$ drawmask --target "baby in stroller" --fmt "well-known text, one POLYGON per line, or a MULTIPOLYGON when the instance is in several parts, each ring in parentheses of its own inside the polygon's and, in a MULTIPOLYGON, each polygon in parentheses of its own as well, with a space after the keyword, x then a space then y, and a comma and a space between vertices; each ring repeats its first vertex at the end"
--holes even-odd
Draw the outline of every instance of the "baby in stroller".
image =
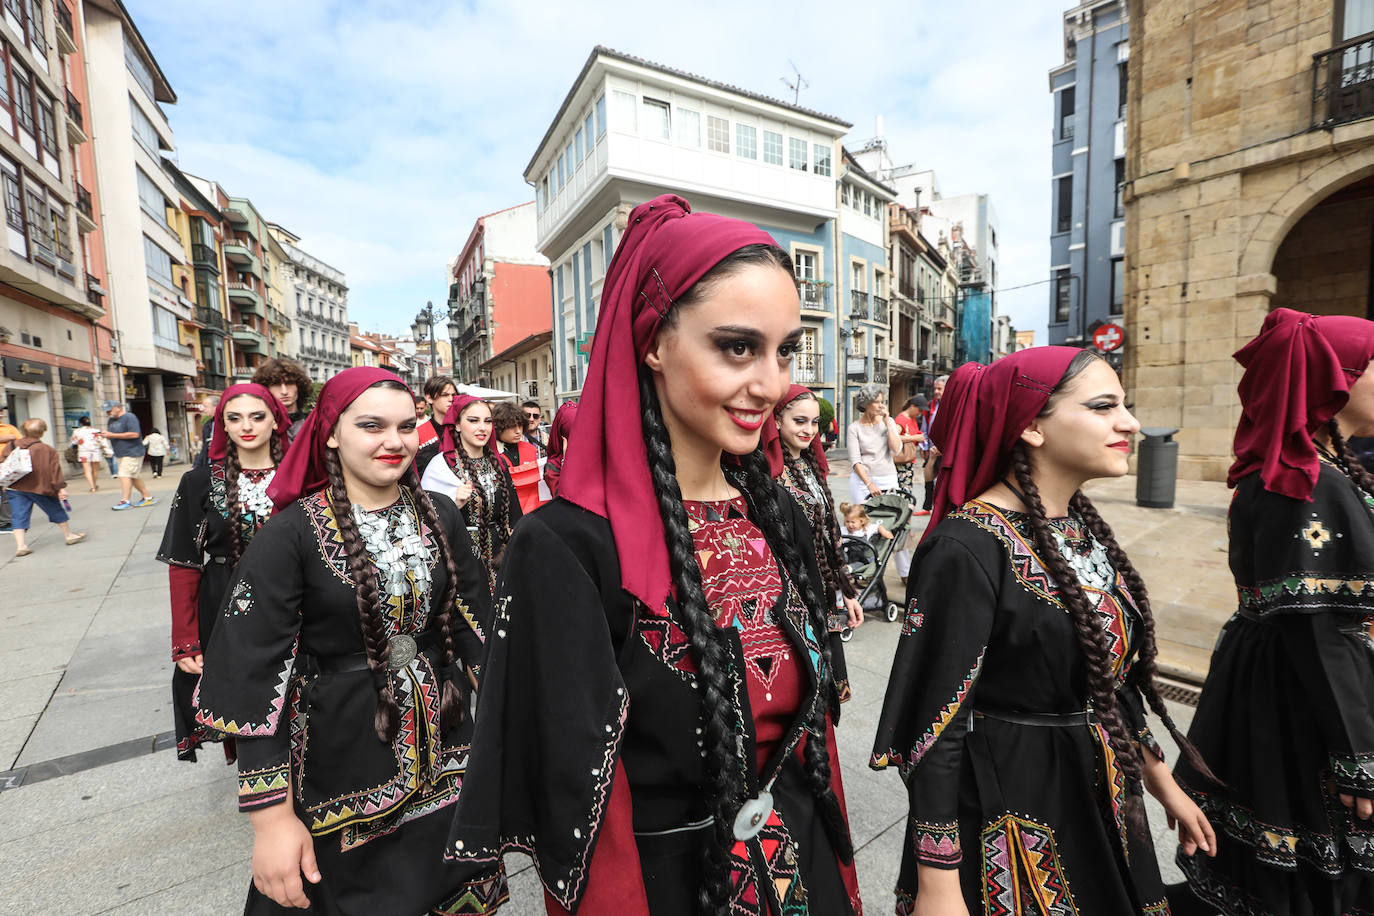
MULTIPOLYGON (((889 560, 908 536, 912 518, 911 496, 900 490, 892 490, 870 498, 862 503, 841 503, 839 508, 846 532, 842 539, 842 548, 846 567, 853 582, 860 592, 858 599, 866 612, 881 610, 889 622, 896 620, 902 611, 899 605, 889 601, 883 578, 889 560)), ((844 631, 841 637, 847 641, 851 633, 844 631)))

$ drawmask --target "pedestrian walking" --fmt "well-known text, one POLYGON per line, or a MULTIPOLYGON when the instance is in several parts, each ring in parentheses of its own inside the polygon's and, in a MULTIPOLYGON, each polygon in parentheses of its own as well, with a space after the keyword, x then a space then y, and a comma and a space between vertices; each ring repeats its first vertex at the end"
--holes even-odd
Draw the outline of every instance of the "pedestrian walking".
POLYGON ((274 357, 262 362, 252 375, 251 381, 267 388, 283 406, 292 422, 292 426, 288 433, 288 441, 292 441, 309 412, 309 404, 313 387, 310 377, 303 367, 295 361, 284 357, 274 357))
MULTIPOLYGON (((902 447, 900 452, 894 455, 894 463, 896 464, 899 488, 912 495, 913 499, 917 498, 917 490, 915 477, 916 470, 923 464, 923 453, 920 447, 926 438, 921 428, 922 415, 927 408, 927 399, 921 395, 916 395, 907 399, 902 408, 893 418, 898 427, 902 447)), ((913 505, 913 510, 920 507, 913 505)))
POLYGON ((527 514, 552 497, 542 478, 542 469, 546 459, 540 449, 526 438, 527 414, 512 402, 499 402, 493 408, 493 430, 498 450, 504 460, 516 492, 522 514, 527 514))
POLYGON ((840 702, 847 702, 852 696, 844 654, 842 634, 861 625, 864 618, 857 591, 845 567, 833 500, 827 481, 829 467, 819 432, 819 403, 814 393, 803 386, 794 384, 779 402, 765 424, 761 442, 772 476, 781 483, 806 512, 812 535, 812 547, 821 577, 821 597, 826 604, 833 677, 840 702))
POLYGON ((860 912, 830 715, 836 709, 825 612, 804 513, 772 479, 758 444, 764 419, 787 389, 791 358, 801 336, 800 306, 790 260, 769 236, 746 222, 691 212, 685 201, 667 194, 635 208, 607 274, 596 336, 558 498, 520 523, 502 571, 467 782, 458 803, 448 855, 470 864, 474 877, 493 874, 506 850, 522 849, 535 856, 549 913, 634 915, 805 913, 847 916, 860 912))
POLYGON ((82 468, 90 492, 99 491, 98 478, 98 468, 103 461, 102 438, 98 430, 93 427, 89 416, 82 416, 78 421, 78 426, 71 432, 71 443, 76 446, 78 461, 82 468))
POLYGON ((1191 761, 1206 771, 1194 748, 1175 730, 1155 683, 1155 627, 1145 586, 1108 526, 1079 488, 1090 479, 1126 475, 1130 442, 1138 430, 1115 372, 1095 351, 1043 346, 1016 352, 987 366, 967 363, 953 374, 932 437, 948 458, 938 483, 934 513, 916 557, 907 593, 907 610, 880 719, 871 766, 898 768, 908 787, 910 831, 904 841, 897 890, 899 912, 945 916, 1068 913, 1155 916, 1169 912, 1141 796, 1144 789, 1159 799, 1187 850, 1216 854, 1216 834, 1196 804, 1175 784, 1146 723, 1145 703, 1159 716, 1191 761))
POLYGON ((305 906, 317 914, 479 912, 506 893, 499 875, 485 886, 466 885, 442 856, 451 808, 460 791, 472 726, 464 713, 489 609, 484 576, 458 512, 449 499, 420 491, 411 463, 417 444, 411 391, 383 368, 350 368, 327 381, 268 489, 277 511, 247 545, 214 629, 198 694, 198 721, 237 738, 240 809, 248 813, 253 827, 252 883, 244 909, 251 916, 305 906))
POLYGON ((542 414, 542 408, 537 400, 524 400, 520 406, 524 416, 523 439, 534 446, 541 458, 546 457, 547 451, 547 439, 541 426, 542 414))
POLYGON ((924 453, 923 469, 924 485, 924 496, 923 503, 918 515, 929 515, 933 505, 936 481, 942 462, 940 450, 932 442, 930 436, 940 405, 948 379, 948 375, 941 375, 934 380, 927 410, 924 415, 921 430, 926 438, 920 445, 924 453))
POLYGON ((569 439, 575 426, 577 413, 577 401, 568 401, 560 405, 556 412, 549 431, 546 454, 547 460, 544 466, 543 477, 551 498, 556 497, 563 463, 565 458, 569 439))
MULTIPOLYGON (((208 465, 185 472, 179 482, 156 559, 169 565, 173 714, 179 760, 193 761, 202 742, 219 740, 219 733, 195 722, 193 693, 205 666, 205 655, 217 617, 243 551, 273 511, 266 492, 286 448, 285 434, 291 423, 280 403, 262 385, 236 384, 226 390, 214 415, 214 436, 208 448, 208 465)), ((233 760, 232 742, 225 742, 226 758, 233 760)))
POLYGON ((73 533, 69 526, 69 516, 66 505, 67 489, 58 451, 40 441, 47 429, 47 423, 39 418, 30 418, 21 424, 21 437, 13 443, 12 449, 28 450, 32 470, 26 475, 12 482, 4 491, 11 513, 11 527, 16 543, 16 557, 23 558, 34 552, 27 544, 27 535, 33 506, 41 508, 51 523, 58 525, 68 546, 79 543, 87 536, 83 533, 73 533))
POLYGON ((154 479, 161 478, 163 469, 163 462, 169 450, 168 442, 157 427, 153 427, 149 435, 142 440, 154 479))
POLYGON ((1234 356, 1245 369, 1238 387, 1242 410, 1228 482, 1235 490, 1228 516, 1230 565, 1240 598, 1237 613, 1224 624, 1189 734, 1224 786, 1212 785, 1184 759, 1175 775, 1227 837, 1215 859, 1191 855, 1185 847, 1178 859, 1192 892, 1171 895, 1176 914, 1356 914, 1374 911, 1374 653, 1368 629, 1374 618, 1374 481, 1347 448, 1346 436, 1374 434, 1374 373, 1366 371, 1374 357, 1374 322, 1354 317, 1309 315, 1280 307, 1267 315, 1260 334, 1234 356))
MULTIPOLYGON (((903 443, 901 428, 888 414, 885 391, 878 385, 864 385, 856 395, 855 405, 862 415, 848 425, 846 440, 848 457, 851 464, 850 485, 851 502, 858 503, 899 486, 896 458, 902 453, 903 443)), ((902 581, 906 584, 911 562, 911 553, 903 546, 894 553, 897 571, 902 581)))
POLYGON ((116 511, 153 505, 158 501, 150 495, 140 476, 145 454, 140 424, 137 418, 126 410, 123 402, 105 401, 102 406, 108 416, 106 428, 101 437, 109 442, 117 462, 117 474, 121 488, 121 500, 110 508, 116 511), (136 489, 140 496, 139 500, 131 502, 130 498, 136 489))
MULTIPOLYGON (((9 423, 8 406, 0 400, 0 462, 6 458, 16 442, 22 437, 21 431, 9 423)), ((11 513, 8 501, 5 497, 6 489, 0 486, 0 532, 11 531, 11 513)))
POLYGON ((439 454, 443 420, 457 391, 454 379, 448 376, 433 376, 426 382, 424 388, 426 402, 429 409, 429 416, 418 425, 420 446, 415 462, 416 471, 422 477, 429 463, 439 454))
POLYGON ((440 455, 425 469, 422 485, 426 490, 448 496, 461 510, 466 524, 472 532, 479 556, 488 571, 488 593, 494 590, 498 571, 515 523, 522 515, 521 505, 507 466, 496 450, 491 406, 484 401, 463 393, 454 398, 444 419, 440 455))

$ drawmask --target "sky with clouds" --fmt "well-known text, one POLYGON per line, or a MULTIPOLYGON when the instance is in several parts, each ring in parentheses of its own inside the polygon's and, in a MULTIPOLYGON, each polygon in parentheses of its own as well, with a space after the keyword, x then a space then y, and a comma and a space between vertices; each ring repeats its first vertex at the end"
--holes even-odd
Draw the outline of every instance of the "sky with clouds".
MULTIPOLYGON (((871 138, 879 114, 893 162, 935 169, 944 195, 987 191, 998 214, 1002 288, 1045 280, 1048 274, 1051 103, 1046 72, 1062 61, 1062 6, 1045 0, 968 0, 959 4, 924 0, 879 0, 856 7, 802 0, 786 4, 624 2, 558 5, 520 0, 449 2, 366 0, 124 0, 179 97, 167 110, 176 137, 178 165, 253 200, 262 214, 302 237, 301 247, 347 273, 350 315, 364 330, 402 331, 425 301, 446 299, 445 263, 458 252, 478 216, 534 197, 520 175, 591 50, 597 44, 764 94, 791 98, 782 81, 794 62, 809 83, 800 102, 855 124, 844 142, 853 150, 871 138)), ((1043 344, 1048 290, 1044 284, 1001 294, 1000 305, 1019 329, 1033 328, 1043 344)))

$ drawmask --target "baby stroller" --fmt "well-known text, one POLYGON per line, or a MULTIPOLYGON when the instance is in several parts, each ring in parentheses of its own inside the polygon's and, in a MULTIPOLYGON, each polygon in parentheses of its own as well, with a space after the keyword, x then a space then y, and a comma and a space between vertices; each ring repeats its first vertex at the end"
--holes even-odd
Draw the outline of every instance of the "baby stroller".
MULTIPOLYGON (((841 537, 842 559, 853 583, 859 591, 858 600, 866 613, 882 611, 889 622, 895 622, 902 613, 902 606, 889 600, 884 582, 884 574, 890 558, 907 539, 913 515, 911 494, 902 489, 893 489, 871 497, 863 504, 870 520, 891 532, 893 536, 890 540, 875 532, 870 539, 847 534, 841 537)), ((841 634, 843 641, 849 641, 853 631, 846 627, 841 634)))

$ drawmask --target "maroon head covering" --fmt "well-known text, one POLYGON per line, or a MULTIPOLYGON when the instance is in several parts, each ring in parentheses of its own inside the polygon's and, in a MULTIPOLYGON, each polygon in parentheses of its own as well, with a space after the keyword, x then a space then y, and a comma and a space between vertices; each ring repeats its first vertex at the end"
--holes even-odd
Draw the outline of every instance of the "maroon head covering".
POLYGON ((328 440, 342 412, 368 388, 382 381, 397 382, 410 391, 394 373, 375 367, 355 367, 344 370, 324 383, 312 411, 302 424, 268 488, 268 494, 279 511, 295 500, 324 487, 329 482, 324 461, 328 440))
POLYGON ((1008 355, 986 366, 976 363, 964 363, 949 377, 931 433, 932 442, 940 449, 942 461, 926 537, 949 511, 978 495, 1003 477, 1008 469, 1010 453, 1021 433, 1042 410, 1073 359, 1083 351, 1072 347, 1048 346, 1025 349, 1008 355))
POLYGON ((726 256, 748 245, 777 245, 773 239, 750 223, 706 213, 692 213, 685 199, 665 194, 635 208, 607 272, 589 365, 578 411, 577 448, 567 453, 558 495, 609 520, 618 550, 623 588, 652 608, 662 608, 670 590, 671 580, 665 534, 653 488, 643 436, 637 371, 665 315, 677 299, 726 256))
POLYGON ((287 434, 291 425, 291 421, 284 408, 275 396, 264 386, 252 383, 242 383, 229 386, 221 396, 213 416, 213 430, 208 452, 209 459, 213 461, 221 461, 226 457, 229 440, 223 419, 224 410, 230 400, 241 395, 250 395, 263 401, 277 422, 273 434, 280 436, 283 443, 287 443, 287 434))
POLYGON ((568 401, 561 405, 556 412, 550 428, 546 448, 546 456, 551 461, 562 461, 564 456, 563 437, 570 437, 575 424, 578 410, 578 401, 568 401))
POLYGON ((1241 478, 1258 469, 1267 490, 1297 499, 1309 500, 1319 473, 1319 462, 1311 434, 1338 413, 1348 401, 1350 387, 1363 373, 1374 356, 1374 322, 1350 316, 1315 316, 1281 307, 1267 314, 1259 335, 1233 356, 1246 368, 1238 387, 1243 412, 1234 440, 1235 462, 1228 473, 1228 485, 1234 487, 1241 478))
MULTIPOLYGON (((766 419, 762 430, 761 443, 764 454, 768 461, 771 474, 775 479, 783 472, 786 454, 785 447, 781 440, 778 419, 785 408, 800 397, 810 394, 814 396, 810 389, 802 385, 793 384, 783 398, 775 406, 772 412, 766 419)), ((815 458, 822 475, 827 475, 829 471, 828 461, 822 444, 823 439, 818 430, 809 447, 815 458)))
MULTIPOLYGON (((440 452, 446 454, 455 454, 459 444, 459 434, 456 427, 463 411, 473 403, 482 402, 483 399, 461 392, 454 397, 449 408, 442 421, 442 433, 440 445, 440 452)), ((495 443, 496 437, 494 433, 488 437, 485 448, 494 455, 498 455, 495 443)))

